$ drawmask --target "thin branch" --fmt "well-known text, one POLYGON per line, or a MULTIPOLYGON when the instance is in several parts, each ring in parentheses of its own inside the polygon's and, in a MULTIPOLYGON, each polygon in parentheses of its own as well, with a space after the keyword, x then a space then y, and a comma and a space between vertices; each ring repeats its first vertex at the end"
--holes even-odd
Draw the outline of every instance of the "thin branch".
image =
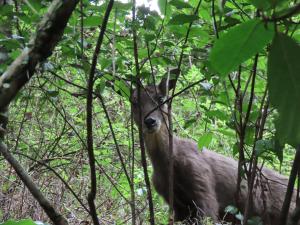
POLYGON ((68 225, 68 223, 66 219, 59 213, 49 201, 42 193, 37 186, 33 181, 31 178, 19 163, 9 151, 6 146, 1 140, 0 142, 0 151, 1 153, 4 157, 12 166, 18 175, 19 177, 28 189, 33 196, 38 202, 43 209, 51 220, 55 225, 68 225))
MULTIPOLYGON (((169 169, 169 201, 169 225, 173 225, 174 221, 174 208, 173 204, 174 198, 174 172, 173 151, 173 134, 172 113, 172 103, 173 97, 175 93, 176 86, 179 76, 180 76, 181 66, 183 59, 185 46, 188 40, 190 32, 192 26, 194 21, 191 21, 188 28, 182 47, 178 62, 177 69, 173 70, 174 71, 176 76, 174 82, 174 87, 171 95, 172 97, 168 103, 168 119, 169 127, 168 125, 169 151, 169 169)), ((202 0, 199 0, 195 10, 193 14, 197 16, 202 0)), ((168 81, 170 78, 170 71, 168 68, 168 81)))
POLYGON ((277 17, 273 17, 269 18, 268 17, 264 18, 265 21, 270 22, 276 22, 278 21, 287 19, 293 16, 298 14, 300 11, 300 4, 297 4, 297 5, 289 9, 287 13, 277 17))
POLYGON ((153 225, 155 224, 154 210, 153 203, 151 187, 147 168, 146 154, 144 142, 143 131, 143 122, 141 106, 140 101, 141 103, 141 87, 140 74, 140 70, 138 58, 138 50, 137 41, 136 24, 135 26, 136 20, 136 4, 135 0, 133 0, 132 15, 132 25, 134 54, 135 66, 137 82, 138 106, 139 104, 139 125, 138 123, 139 130, 139 134, 141 153, 141 157, 144 174, 144 177, 147 190, 147 195, 148 203, 150 218, 150 224, 153 225))
POLYGON ((96 162, 96 163, 99 168, 99 169, 105 176, 111 184, 116 190, 125 201, 130 204, 130 202, 128 200, 122 193, 116 185, 115 183, 117 183, 113 181, 113 178, 112 178, 107 174, 105 170, 98 161, 97 159, 96 162))
POLYGON ((124 162, 124 160, 121 153, 117 139, 113 128, 112 123, 103 98, 101 94, 100 93, 95 96, 97 96, 104 111, 107 121, 109 125, 109 126, 113 139, 117 152, 119 158, 121 163, 122 169, 123 169, 129 185, 131 185, 131 182, 130 177, 127 171, 126 166, 124 162))
POLYGON ((91 189, 88 195, 88 201, 94 225, 100 225, 97 215, 96 209, 94 201, 96 197, 97 187, 97 181, 95 164, 95 160, 93 142, 93 120, 92 116, 93 106, 93 91, 94 79, 96 68, 98 56, 100 52, 102 43, 103 41, 109 16, 113 6, 114 0, 110 0, 106 9, 102 24, 100 33, 97 42, 93 56, 91 68, 88 80, 86 109, 87 115, 86 121, 87 127, 87 147, 89 162, 90 169, 91 189))
POLYGON ((215 0, 212 0, 212 1, 211 5, 212 3, 211 12, 213 20, 213 26, 214 32, 216 36, 217 39, 219 39, 218 27, 217 24, 215 14, 215 0))
POLYGON ((48 11, 43 18, 38 27, 36 34, 33 36, 28 45, 29 47, 24 49, 20 56, 12 63, 0 78, 0 110, 6 106, 8 106, 17 93, 34 74, 37 64, 49 57, 63 34, 64 29, 78 1, 79 0, 67 0, 63 1, 59 0, 55 0, 50 6, 48 11))
POLYGON ((83 60, 84 52, 84 31, 83 27, 84 25, 83 20, 84 20, 83 16, 84 18, 83 9, 83 0, 80 0, 80 41, 81 53, 81 57, 83 60))
POLYGON ((287 221, 289 209, 290 207, 290 202, 291 202, 294 189, 294 186, 298 172, 300 168, 300 144, 297 148, 294 160, 291 171, 288 184, 287 190, 285 196, 285 197, 281 211, 279 222, 280 225, 285 225, 287 221))
POLYGON ((82 201, 79 197, 71 187, 57 171, 50 166, 48 166, 45 162, 45 160, 37 160, 21 152, 15 150, 13 153, 19 155, 20 155, 29 159, 34 162, 38 163, 39 165, 43 166, 55 174, 59 179, 72 194, 75 198, 86 211, 86 212, 90 213, 89 210, 82 201))
POLYGON ((178 92, 171 96, 161 103, 159 104, 151 110, 146 114, 145 118, 147 117, 153 112, 163 105, 167 103, 173 99, 174 98, 180 95, 191 88, 204 81, 208 79, 204 78, 202 79, 201 79, 189 85, 178 92))

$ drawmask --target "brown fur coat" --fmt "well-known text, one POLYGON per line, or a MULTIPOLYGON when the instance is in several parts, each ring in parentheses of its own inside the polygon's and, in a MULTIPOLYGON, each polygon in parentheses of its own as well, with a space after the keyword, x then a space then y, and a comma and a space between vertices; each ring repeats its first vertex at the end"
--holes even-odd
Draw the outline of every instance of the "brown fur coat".
MULTIPOLYGON (((206 149, 201 152, 199 151, 195 142, 185 139, 174 137, 174 207, 176 220, 183 220, 189 218, 198 218, 202 216, 206 216, 211 217, 215 222, 223 218, 225 206, 234 205, 237 177, 237 161, 206 149)), ((286 177, 270 169, 263 169, 264 178, 255 180, 255 193, 253 197, 253 209, 251 213, 252 216, 260 216, 263 220, 265 225, 278 225, 280 212, 284 197, 288 180, 286 177)), ((154 171, 153 176, 153 184, 158 193, 168 202, 169 197, 168 188, 168 145, 168 137, 154 132, 154 134, 145 134, 145 141, 148 153, 152 162, 154 171)), ((245 180, 241 185, 241 209, 243 212, 247 193, 247 185, 245 180)), ((295 203, 292 201, 291 209, 295 208, 295 203)))

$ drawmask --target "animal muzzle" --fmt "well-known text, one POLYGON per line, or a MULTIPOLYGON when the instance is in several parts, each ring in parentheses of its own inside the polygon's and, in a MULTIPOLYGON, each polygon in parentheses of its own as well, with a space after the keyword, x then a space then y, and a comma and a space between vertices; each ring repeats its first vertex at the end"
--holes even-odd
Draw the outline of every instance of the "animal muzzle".
POLYGON ((144 122, 144 123, 149 130, 153 129, 156 125, 157 127, 157 122, 154 118, 150 117, 149 117, 145 119, 144 122))

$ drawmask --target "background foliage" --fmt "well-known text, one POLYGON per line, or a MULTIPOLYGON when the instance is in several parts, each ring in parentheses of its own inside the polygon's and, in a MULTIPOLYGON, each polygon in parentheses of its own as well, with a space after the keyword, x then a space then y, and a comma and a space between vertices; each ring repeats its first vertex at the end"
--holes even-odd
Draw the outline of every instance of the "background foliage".
MULTIPOLYGON (((200 148, 207 147, 225 155, 238 158, 245 157, 245 162, 252 162, 255 158, 262 164, 289 175, 290 163, 294 157, 294 149, 300 142, 300 111, 299 24, 299 1, 277 0, 260 1, 252 0, 204 1, 158 0, 160 13, 143 6, 137 9, 136 23, 132 23, 132 3, 115 2, 109 20, 96 71, 94 109, 93 107, 94 139, 98 186, 96 202, 98 215, 103 224, 122 224, 131 223, 133 190, 136 220, 144 224, 149 218, 145 184, 138 143, 137 127, 132 127, 130 113, 130 87, 126 84, 136 80, 132 35, 133 27, 137 32, 138 54, 143 82, 147 84, 159 81, 169 68, 177 67, 182 54, 181 74, 177 83, 176 92, 188 88, 173 101, 173 124, 175 134, 195 140, 200 148), (116 139, 115 143, 108 119, 111 123, 116 139), (102 95, 104 104, 96 95, 102 95), (124 162, 128 178, 120 159, 124 162)), ((17 96, 9 111, 9 125, 6 138, 9 147, 46 196, 51 199, 71 224, 87 224, 90 219, 83 205, 87 205, 86 198, 89 187, 89 168, 85 142, 86 132, 86 110, 87 78, 90 71, 92 57, 97 38, 107 5, 105 1, 82 0, 70 19, 62 40, 48 60, 39 65, 35 76, 17 96)), ((0 46, 8 52, 8 57, 0 66, 1 75, 28 44, 37 24, 45 13, 51 1, 27 0, 4 5, 0 9, 1 21, 0 46)), ((0 194, 0 220, 30 218, 41 221, 49 220, 8 164, 1 159, 0 194)), ((157 194, 153 192, 156 222, 167 223, 168 208, 157 194)), ((152 171, 149 162, 147 170, 152 171)), ((18 224, 32 224, 26 221, 18 224)))

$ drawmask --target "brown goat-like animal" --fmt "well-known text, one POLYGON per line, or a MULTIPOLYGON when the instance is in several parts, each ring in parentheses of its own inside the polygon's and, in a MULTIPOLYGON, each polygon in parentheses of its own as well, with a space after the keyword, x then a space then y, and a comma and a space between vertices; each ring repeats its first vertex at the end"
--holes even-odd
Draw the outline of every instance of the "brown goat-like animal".
MULTIPOLYGON (((237 182, 237 162, 232 159, 208 150, 199 151, 195 142, 190 140, 180 138, 174 136, 173 140, 174 168, 174 202, 175 220, 180 221, 192 218, 211 217, 215 222, 223 218, 225 206, 234 205, 237 182)), ((143 120, 143 134, 147 152, 151 160, 153 167, 153 183, 156 190, 168 203, 169 199, 169 143, 167 109, 166 104, 161 106, 160 109, 153 110, 166 99, 167 93, 167 84, 171 90, 174 82, 167 82, 164 78, 158 86, 150 85, 141 90, 140 97, 141 97, 140 106, 138 104, 137 89, 132 93, 131 100, 133 108, 133 114, 135 122, 140 124, 139 113, 140 108, 143 120)), ((273 170, 267 169, 263 169, 261 178, 256 180, 255 191, 253 198, 253 206, 251 212, 251 216, 260 216, 263 220, 265 225, 277 225, 279 221, 279 217, 286 190, 288 179, 273 170)), ((247 191, 247 184, 245 180, 241 183, 240 199, 241 205, 239 210, 243 211, 245 206, 247 191)), ((295 208, 295 200, 292 201, 291 209, 295 208)))

